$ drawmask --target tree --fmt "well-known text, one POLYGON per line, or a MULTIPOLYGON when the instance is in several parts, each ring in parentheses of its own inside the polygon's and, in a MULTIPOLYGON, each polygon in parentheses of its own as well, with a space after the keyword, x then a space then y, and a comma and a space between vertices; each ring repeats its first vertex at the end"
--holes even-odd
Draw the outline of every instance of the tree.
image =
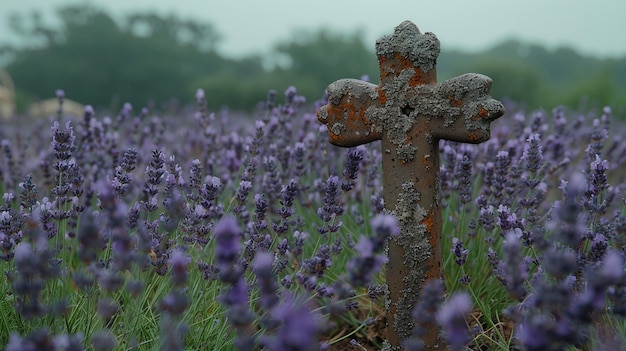
POLYGON ((522 103, 526 103, 532 106, 536 106, 542 84, 542 80, 540 75, 535 68, 521 61, 502 59, 494 59, 483 57, 468 69, 468 71, 481 73, 490 77, 494 82, 492 86, 491 92, 494 97, 498 99, 509 98, 522 103))
POLYGON ((124 101, 143 106, 150 101, 162 102, 174 98, 187 98, 191 101, 196 87, 189 86, 196 76, 216 73, 230 65, 228 61, 217 54, 215 49, 219 36, 212 26, 179 19, 173 16, 163 18, 150 14, 127 16, 126 25, 120 25, 102 10, 86 5, 60 8, 56 13, 62 25, 57 28, 45 25, 39 16, 32 16, 30 25, 22 18, 14 15, 12 22, 16 33, 26 37, 31 46, 17 51, 6 69, 13 76, 19 94, 30 96, 31 101, 53 96, 55 90, 60 88, 65 90, 68 97, 83 103, 117 109, 124 101))
POLYGON ((345 78, 359 78, 364 75, 368 75, 377 82, 379 71, 373 45, 369 49, 364 43, 362 33, 356 32, 349 35, 336 34, 323 29, 316 32, 300 32, 295 34, 290 41, 280 43, 275 46, 275 53, 287 58, 287 64, 283 67, 278 67, 277 72, 288 73, 299 80, 311 82, 312 88, 316 90, 307 93, 321 95, 327 85, 338 79, 345 78))
POLYGON ((127 31, 141 37, 158 37, 169 40, 181 46, 192 46, 202 52, 214 52, 221 37, 213 27, 209 24, 196 22, 189 20, 183 20, 173 15, 166 17, 161 17, 156 14, 151 13, 147 14, 135 14, 128 16, 126 26, 127 31))

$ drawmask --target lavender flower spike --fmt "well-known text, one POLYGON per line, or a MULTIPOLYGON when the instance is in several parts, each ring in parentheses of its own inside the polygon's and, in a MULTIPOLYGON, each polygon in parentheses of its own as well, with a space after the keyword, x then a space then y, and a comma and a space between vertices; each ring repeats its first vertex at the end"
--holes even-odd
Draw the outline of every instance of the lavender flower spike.
POLYGON ((462 350, 464 345, 469 341, 469 336, 470 336, 466 320, 466 316, 472 311, 472 302, 470 297, 465 293, 457 293, 450 298, 439 310, 437 314, 437 320, 444 330, 446 340, 451 351, 452 350, 462 350))
POLYGON ((188 274, 188 266, 191 260, 191 258, 185 255, 182 249, 175 249, 170 256, 169 263, 172 269, 172 281, 176 287, 183 287, 186 285, 188 274))
POLYGON ((235 219, 231 214, 222 219, 222 221, 216 226, 214 231, 217 244, 216 249, 216 254, 217 262, 221 265, 230 265, 235 264, 241 252, 241 244, 240 239, 241 235, 241 231, 235 219))
POLYGON ((286 293, 282 302, 274 311, 274 315, 278 320, 282 320, 283 324, 276 334, 267 350, 288 350, 311 351, 319 349, 318 336, 322 329, 322 320, 315 312, 310 310, 303 302, 299 301, 286 293))

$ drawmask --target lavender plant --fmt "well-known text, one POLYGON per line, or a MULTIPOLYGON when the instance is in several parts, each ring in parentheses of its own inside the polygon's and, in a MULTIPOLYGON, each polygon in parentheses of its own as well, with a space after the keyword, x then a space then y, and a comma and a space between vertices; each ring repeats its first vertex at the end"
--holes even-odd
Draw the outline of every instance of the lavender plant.
MULTIPOLYGON (((310 105, 289 86, 282 100, 272 91, 253 117, 226 111, 210 112, 201 89, 196 93, 197 106, 172 117, 126 105, 112 118, 87 106, 82 121, 63 116, 63 94, 59 94, 59 113, 47 120, 16 120, 0 129, 3 152, 0 162, 0 266, 5 278, 0 281, 0 344, 8 350, 229 349, 306 350, 381 349, 384 339, 384 271, 386 239, 398 233, 395 218, 383 210, 378 144, 346 150, 329 146, 325 129, 315 119, 314 110, 322 101, 310 105)), ((421 323, 438 320, 449 348, 550 350, 568 347, 618 349, 624 346, 626 305, 624 181, 626 145, 609 108, 587 114, 561 109, 531 112, 515 111, 496 122, 490 142, 474 146, 443 143, 440 180, 444 217, 445 280, 423 290, 427 305, 415 307, 415 334, 405 342, 406 349, 421 350, 421 323)))

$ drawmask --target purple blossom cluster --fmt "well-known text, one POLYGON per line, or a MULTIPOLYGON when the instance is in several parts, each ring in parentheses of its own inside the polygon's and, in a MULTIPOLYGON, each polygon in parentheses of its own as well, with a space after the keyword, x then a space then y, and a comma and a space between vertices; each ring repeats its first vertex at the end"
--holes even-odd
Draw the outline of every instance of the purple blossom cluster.
MULTIPOLYGON (((382 347, 384 329, 371 329, 385 318, 383 313, 385 246, 388 238, 400 233, 395 217, 383 209, 380 143, 344 150, 328 144, 326 127, 317 123, 314 110, 325 101, 308 104, 291 86, 281 100, 273 90, 252 117, 224 110, 211 113, 202 90, 196 92, 196 107, 167 112, 136 111, 128 103, 112 117, 87 107, 81 121, 63 117, 61 91, 59 113, 48 120, 16 120, 0 130, 3 151, 0 165, 0 267, 6 279, 0 285, 7 298, 0 305, 8 331, 0 331, 0 344, 11 350, 131 349, 147 347, 168 350, 230 348, 244 350, 305 350, 382 347), (350 341, 337 332, 348 328, 354 337, 350 341)), ((622 322, 626 311, 624 180, 626 165, 626 141, 611 128, 611 111, 605 108, 598 117, 557 109, 552 114, 516 112, 497 121, 489 142, 471 146, 442 141, 440 183, 444 217, 445 278, 425 285, 414 311, 414 333, 403 345, 410 350, 422 350, 423 325, 440 323, 442 340, 452 349, 482 344, 490 323, 476 323, 468 318, 486 304, 513 325, 510 345, 534 351, 601 344, 608 348, 619 344, 619 331, 605 327, 607 317, 622 322), (499 291, 503 297, 495 301, 490 293, 499 291)))
POLYGON ((374 192, 357 179, 367 173, 370 184, 378 184, 377 165, 364 147, 344 151, 328 146, 326 132, 293 86, 285 91, 284 104, 278 104, 274 91, 253 117, 224 111, 212 114, 206 105, 202 89, 196 94, 197 108, 171 116, 161 115, 142 109, 136 116, 132 106, 126 103, 116 117, 100 116, 88 105, 82 120, 65 119, 62 110, 48 120, 17 120, 0 131, 4 155, 0 163, 0 189, 3 193, 0 222, 1 267, 8 281, 0 285, 10 297, 8 322, 12 330, 0 333, 0 341, 11 350, 93 348, 102 350, 150 345, 167 350, 183 350, 198 332, 213 324, 232 337, 230 344, 239 349, 313 350, 332 337, 328 327, 330 315, 337 316, 357 307, 356 290, 382 283, 376 277, 385 261, 383 248, 386 238, 398 232, 392 215, 360 213, 362 218, 374 217, 371 227, 345 219, 348 195, 368 198, 374 192), (126 323, 139 323, 138 309, 154 318, 158 336, 146 341, 145 331, 128 329, 126 323), (215 317, 196 322, 197 305, 213 307, 215 317), (70 327, 73 317, 91 321, 79 327, 70 327), (82 318, 73 313, 83 308, 82 318))
MULTIPOLYGON (((541 110, 528 115, 518 111, 494 125, 491 139, 483 144, 472 146, 444 142, 442 148, 442 203, 448 208, 445 228, 453 238, 447 244, 451 264, 446 266, 448 288, 472 291, 474 295, 489 299, 495 296, 493 281, 499 282, 501 295, 508 296, 498 307, 500 318, 507 319, 515 328, 509 345, 527 350, 559 350, 571 346, 583 348, 593 344, 609 349, 625 348, 624 330, 619 328, 607 332, 602 320, 611 319, 622 324, 626 286, 626 275, 624 260, 626 253, 624 224, 625 220, 626 139, 619 133, 611 133, 611 123, 621 124, 612 118, 610 108, 604 108, 598 116, 592 112, 586 115, 555 107, 551 115, 541 110), (464 180, 471 177, 480 178, 469 187, 464 180), (469 156, 473 166, 468 168, 464 162, 469 156), (488 274, 467 274, 487 270, 488 274)), ((490 337, 482 327, 473 332, 490 337)), ((481 339, 478 335, 473 342, 478 345, 481 339)))

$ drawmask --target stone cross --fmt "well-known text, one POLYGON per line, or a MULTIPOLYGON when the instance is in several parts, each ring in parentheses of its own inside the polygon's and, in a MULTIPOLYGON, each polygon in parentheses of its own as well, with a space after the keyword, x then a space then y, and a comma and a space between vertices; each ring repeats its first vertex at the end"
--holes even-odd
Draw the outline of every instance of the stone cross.
MULTIPOLYGON (((389 289, 387 313, 387 349, 401 350, 401 341, 410 335, 413 325, 412 312, 426 281, 442 278, 441 229, 442 225, 439 192, 440 180, 439 139, 470 143, 481 143, 490 138, 490 122, 503 115, 504 106, 489 96, 492 80, 481 74, 466 74, 437 84, 435 67, 440 48, 438 38, 432 33, 421 34, 415 23, 405 21, 395 28, 395 32, 376 41, 376 51, 380 67, 380 85, 353 79, 343 79, 330 84, 327 90, 330 102, 318 110, 318 120, 328 126, 330 143, 344 147, 352 147, 378 140, 382 143, 383 196, 386 209, 396 215, 400 228, 400 235, 390 240, 388 247, 388 260, 386 268, 386 281, 389 289)), ((426 326, 425 345, 427 350, 442 347, 436 322, 426 326)))

